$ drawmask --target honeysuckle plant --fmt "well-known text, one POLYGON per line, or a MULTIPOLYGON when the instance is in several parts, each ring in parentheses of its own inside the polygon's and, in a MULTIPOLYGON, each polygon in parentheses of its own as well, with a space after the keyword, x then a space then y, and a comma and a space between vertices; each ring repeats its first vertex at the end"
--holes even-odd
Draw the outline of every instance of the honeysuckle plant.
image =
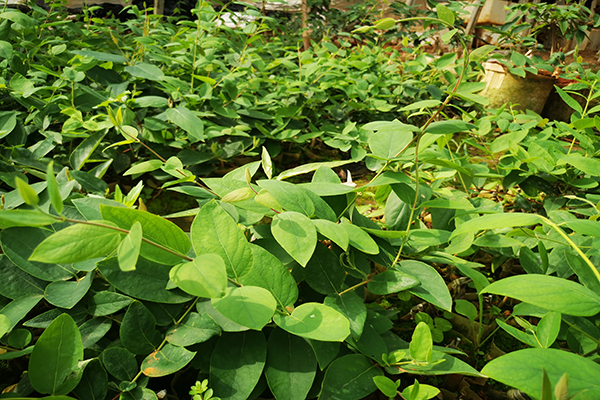
MULTIPOLYGON (((62 96, 56 100, 65 112, 60 136, 80 139, 67 157, 50 158, 57 139, 43 113, 35 112, 34 86, 25 83, 16 99, 33 109, 33 119, 51 139, 24 149, 27 129, 16 122, 20 112, 0 114, 7 132, 4 154, 10 166, 1 176, 12 189, 4 192, 0 214, 0 360, 22 360, 23 372, 11 394, 55 399, 153 399, 168 396, 247 400, 266 393, 279 400, 323 399, 358 400, 379 389, 387 397, 431 398, 439 392, 429 377, 448 374, 491 378, 545 400, 555 387, 561 398, 595 399, 599 396, 597 353, 599 348, 600 274, 597 268, 598 210, 596 145, 590 138, 597 128, 592 93, 572 124, 559 124, 504 110, 483 118, 468 107, 486 103, 476 93, 478 86, 465 81, 472 65, 486 58, 491 46, 438 60, 436 67, 446 83, 438 98, 404 105, 405 118, 346 125, 341 135, 357 156, 352 159, 304 163, 287 170, 279 165, 267 143, 246 133, 248 128, 230 124, 218 141, 203 141, 211 127, 196 122, 213 119, 200 108, 205 101, 181 83, 229 87, 213 106, 223 118, 237 119, 226 111, 233 103, 247 107, 237 86, 224 83, 229 73, 238 73, 245 63, 233 56, 232 67, 218 84, 177 65, 178 79, 160 75, 160 68, 146 61, 166 62, 155 53, 145 61, 138 60, 153 43, 143 39, 117 59, 88 49, 64 61, 64 84, 77 91, 82 72, 127 71, 136 83, 116 83, 85 117, 62 96), (127 153, 145 151, 153 156, 122 168, 126 177, 163 176, 164 187, 191 197, 199 205, 170 217, 193 217, 189 230, 138 206, 144 183, 110 189, 105 181, 110 162, 88 169, 103 148, 107 154, 120 146, 130 146, 127 153), (207 177, 188 160, 205 150, 226 153, 229 139, 241 135, 257 158, 223 175, 207 177), (482 365, 473 357, 501 331, 528 347, 502 355, 482 365), (343 182, 334 170, 364 159, 373 176, 343 182), (532 193, 524 182, 534 175, 549 183, 532 193), (453 330, 468 347, 442 346, 453 330), (156 83, 176 93, 168 99, 151 91, 156 83), (192 138, 196 153, 180 153, 178 145, 192 138), (137 118, 166 106, 147 120, 151 127, 138 127, 137 118), (476 158, 465 152, 469 145, 482 151, 476 158), (152 143, 170 142, 156 151, 152 143), (510 273, 510 265, 518 265, 520 273, 510 273), (520 302, 508 309, 509 298, 520 302), (506 204, 493 200, 502 195, 506 204)), ((450 10, 439 4, 435 23, 452 28, 444 39, 465 42, 450 10)), ((307 107, 263 113, 289 128, 307 107)), ((187 34, 211 42, 202 29, 212 24, 208 7, 187 34)), ((222 66, 205 52, 211 47, 204 43, 201 64, 222 66)), ((416 59, 410 66, 417 77, 428 67, 416 59)), ((251 36, 242 42, 242 52, 250 61, 251 36)), ((16 32, 31 35, 23 18, 24 29, 10 25, 16 32)), ((308 76, 314 62, 300 62, 308 76)), ((17 19, 16 14, 0 14, 3 21, 17 19)), ((8 79, 14 92, 21 77, 8 79)), ((394 24, 385 19, 377 29, 394 24)), ((62 47, 49 52, 60 56, 62 47)))

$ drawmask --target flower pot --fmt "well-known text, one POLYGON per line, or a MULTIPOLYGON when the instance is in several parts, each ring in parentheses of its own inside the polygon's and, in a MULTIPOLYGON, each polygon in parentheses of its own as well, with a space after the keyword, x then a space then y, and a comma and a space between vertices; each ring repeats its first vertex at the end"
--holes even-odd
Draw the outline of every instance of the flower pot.
POLYGON ((498 108, 506 104, 512 104, 514 109, 523 110, 530 110, 540 114, 553 87, 555 80, 553 76, 537 75, 527 73, 525 78, 514 75, 510 73, 500 64, 487 62, 483 64, 486 74, 483 80, 487 84, 486 87, 480 94, 489 99, 489 107, 494 108, 498 108))
MULTIPOLYGON (((506 9, 510 4, 510 2, 503 0, 486 0, 478 16, 476 24, 481 25, 502 25, 506 22, 506 18, 508 14, 508 10, 506 9)), ((473 11, 477 6, 468 6, 464 9, 469 12, 465 17, 465 22, 469 22, 473 11)))
MULTIPOLYGON (((567 105, 554 88, 552 89, 541 115, 545 118, 566 122, 571 122, 571 116, 574 111, 571 107, 567 105)), ((578 96, 572 96, 583 108, 586 102, 586 98, 589 93, 589 89, 583 89, 576 91, 585 97, 578 96)), ((556 86, 562 89, 573 83, 578 82, 573 79, 568 79, 558 78, 556 81, 556 86)), ((595 101, 593 101, 591 106, 595 105, 595 101)))
POLYGON ((4 6, 6 2, 6 6, 11 7, 27 6, 27 0, 6 0, 4 1, 0 1, 0 7, 4 7, 4 6))

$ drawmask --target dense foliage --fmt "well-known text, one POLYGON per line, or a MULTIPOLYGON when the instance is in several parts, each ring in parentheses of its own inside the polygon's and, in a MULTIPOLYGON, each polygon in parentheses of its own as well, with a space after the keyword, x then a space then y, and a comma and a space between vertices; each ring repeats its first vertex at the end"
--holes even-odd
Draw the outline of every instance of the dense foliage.
MULTIPOLYGON (((423 21, 435 29, 448 28, 441 38, 462 51, 434 57, 417 47, 398 49, 387 45, 384 31, 395 26, 393 19, 380 19, 330 41, 313 42, 312 50, 300 51, 300 34, 280 35, 274 20, 249 10, 258 19, 234 30, 221 24, 221 13, 201 3, 191 19, 162 19, 129 7, 130 19, 123 23, 84 16, 68 22, 60 9, 0 12, 0 116, 2 203, 0 214, 0 363, 6 391, 0 398, 43 396, 47 399, 139 399, 178 398, 240 400, 266 397, 281 400, 358 400, 378 390, 388 398, 429 399, 489 378, 539 399, 599 398, 600 298, 600 245, 600 159, 597 74, 572 64, 574 82, 556 93, 574 111, 569 121, 554 121, 508 107, 485 111, 487 99, 477 94, 485 85, 476 81, 492 45, 469 52, 454 11, 442 5, 423 21), (173 194, 188 206, 182 211, 167 208, 168 220, 145 209, 173 194), (439 377, 461 376, 460 384, 439 377)), ((518 56, 511 56, 511 68, 530 70, 518 56)))

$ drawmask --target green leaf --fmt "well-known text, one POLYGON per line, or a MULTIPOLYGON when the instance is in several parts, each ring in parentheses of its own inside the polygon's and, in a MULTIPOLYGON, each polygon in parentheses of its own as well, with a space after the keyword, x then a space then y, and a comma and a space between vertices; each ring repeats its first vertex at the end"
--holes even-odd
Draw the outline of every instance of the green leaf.
POLYGON ((523 246, 519 252, 519 260, 521 265, 525 271, 529 274, 543 274, 542 266, 540 261, 538 257, 532 250, 527 247, 523 246))
POLYGON ((105 291, 99 291, 87 297, 87 312, 91 315, 95 317, 110 315, 130 305, 134 300, 131 298, 118 293, 105 291))
POLYGON ((181 289, 187 293, 200 297, 209 298, 218 298, 224 296, 227 285, 227 273, 225 264, 220 256, 215 254, 201 254, 194 261, 177 265, 172 268, 170 272, 170 280, 181 289))
POLYGON ((351 354, 339 358, 332 363, 326 371, 319 397, 319 400, 356 400, 364 398, 377 389, 373 378, 377 376, 382 376, 383 372, 371 361, 367 357, 357 354, 351 354))
POLYGON ((361 336, 359 340, 355 341, 350 337, 345 341, 354 349, 381 364, 383 361, 382 357, 387 351, 387 347, 386 343, 372 324, 373 323, 377 324, 371 316, 369 315, 361 336))
POLYGON ((11 227, 26 226, 41 226, 53 224, 57 222, 56 218, 50 215, 45 214, 38 211, 28 210, 0 210, 0 224, 3 229, 11 227))
POLYGON ((246 400, 258 382, 262 373, 266 360, 267 346, 263 332, 251 331, 246 332, 224 334, 218 341, 211 356, 209 381, 215 395, 224 400, 246 400))
POLYGON ((452 305, 452 299, 447 286, 444 280, 434 268, 420 261, 403 260, 393 268, 413 276, 419 280, 421 284, 413 288, 409 289, 410 293, 438 307, 447 311, 451 311, 452 305))
POLYGON ((260 187, 268 191, 286 211, 292 211, 304 214, 308 217, 311 217, 315 212, 315 206, 307 194, 299 187, 291 183, 277 180, 260 180, 256 182, 260 187))
POLYGON ((305 267, 304 274, 306 282, 317 292, 323 294, 336 294, 340 292, 343 283, 346 277, 346 273, 339 261, 339 257, 322 243, 318 243, 313 255, 305 267))
POLYGON ((112 62, 120 64, 125 64, 128 62, 126 58, 121 55, 114 54, 102 52, 93 51, 89 50, 71 50, 72 53, 86 57, 90 57, 103 62, 112 62))
POLYGON ((413 135, 411 131, 381 130, 369 136, 368 144, 371 151, 375 156, 388 160, 396 157, 406 148, 412 143, 413 135))
POLYGON ((581 114, 583 113, 583 109, 581 104, 578 103, 576 99, 572 98, 569 94, 559 87, 555 85, 555 89, 561 98, 569 107, 578 112, 581 114))
POLYGON ((315 378, 317 367, 317 361, 314 352, 308 343, 303 339, 297 336, 292 335, 280 329, 275 329, 270 335, 267 344, 267 358, 265 372, 268 385, 276 400, 303 400, 306 398, 315 378))
POLYGON ((204 342, 221 333, 221 329, 214 319, 207 314, 200 314, 192 312, 186 316, 184 320, 179 324, 175 325, 169 329, 166 337, 169 343, 178 346, 191 346, 191 345, 204 342))
POLYGON ((63 202, 53 170, 53 163, 52 161, 48 164, 46 174, 47 190, 50 197, 51 203, 57 213, 61 214, 63 210, 63 202))
POLYGON ((504 322, 498 319, 497 321, 498 326, 515 338, 520 341, 532 347, 540 347, 540 345, 534 336, 532 332, 525 332, 504 322))
POLYGON ((533 398, 540 398, 542 393, 542 368, 546 371, 552 386, 556 385, 564 373, 569 374, 569 393, 578 394, 577 399, 586 400, 592 400, 600 398, 600 382, 597 378, 600 374, 600 365, 579 355, 556 349, 525 349, 512 352, 494 359, 484 366, 481 373, 494 379, 524 392, 533 398))
POLYGON ((452 29, 446 32, 447 33, 442 34, 440 38, 442 42, 447 43, 449 43, 452 38, 459 32, 458 29, 452 29))
POLYGON ((28 374, 31 384, 35 390, 43 394, 66 395, 76 387, 81 378, 81 374, 74 374, 78 367, 78 362, 83 360, 83 348, 79 330, 73 319, 68 314, 62 314, 51 323, 44 331, 36 343, 30 356, 28 374))
MULTIPOLYGON (((107 206, 100 204, 100 210, 103 218, 114 223, 121 229, 130 230, 137 221, 142 225, 143 237, 181 254, 185 256, 192 246, 187 235, 176 225, 170 221, 147 212, 143 211, 120 207, 107 206)), ((169 253, 145 242, 141 244, 140 254, 147 259, 156 262, 169 265, 173 265, 182 261, 182 257, 169 253)))
POLYGON ((377 244, 369 234, 359 227, 350 223, 347 219, 343 218, 340 225, 346 229, 349 236, 350 245, 359 250, 367 254, 379 254, 380 250, 377 244))
POLYGON ((238 324, 232 321, 224 316, 214 308, 210 300, 208 299, 202 299, 196 303, 196 309, 201 315, 205 314, 211 317, 219 326, 223 332, 240 332, 249 330, 249 328, 238 324))
POLYGON ((560 156, 559 160, 556 164, 561 165, 567 163, 589 175, 596 176, 600 176, 600 160, 591 157, 587 157, 576 153, 565 155, 560 156))
POLYGON ((82 378, 77 387, 72 391, 79 399, 100 400, 104 400, 108 393, 108 376, 99 359, 95 358, 86 363, 82 378))
POLYGON ((92 358, 85 366, 81 380, 73 392, 79 399, 100 400, 104 400, 108 393, 108 376, 98 358, 92 358))
POLYGON ((83 323, 79 328, 82 339, 84 349, 91 347, 95 344, 106 335, 112 326, 112 320, 105 318, 92 318, 83 323))
POLYGON ((411 340, 409 349, 411 358, 419 362, 430 362, 431 360, 433 343, 432 338, 431 331, 428 325, 424 322, 419 322, 413 333, 412 340, 411 340))
POLYGON ((414 277, 406 273, 396 270, 388 270, 374 276, 367 285, 368 290, 372 293, 378 295, 386 295, 410 289, 420 285, 420 281, 414 277))
POLYGON ((395 366, 391 368, 386 368, 386 371, 392 373, 403 373, 405 372, 423 375, 437 375, 458 374, 479 377, 484 377, 484 375, 480 373, 468 364, 450 355, 433 349, 430 364, 421 365, 417 364, 411 364, 403 365, 402 368, 395 366))
POLYGON ((288 254, 302 266, 306 266, 316 248, 317 238, 316 228, 310 219, 303 214, 292 211, 288 211, 280 214, 276 214, 272 221, 271 228, 272 233, 277 242, 285 249, 288 254))
POLYGON ((413 103, 401 108, 397 111, 404 111, 419 110, 424 108, 428 108, 435 107, 439 106, 442 103, 438 100, 434 100, 430 99, 431 100, 424 100, 413 103))
POLYGON ((372 26, 364 26, 357 28, 352 31, 352 33, 366 33, 374 29, 374 27, 372 26))
POLYGON ((11 326, 10 320, 9 319, 6 315, 0 314, 0 338, 1 338, 10 330, 11 326))
MULTIPOLYGON (((569 400, 569 389, 568 385, 569 381, 569 377, 568 373, 564 373, 561 377, 556 385, 555 390, 554 392, 557 399, 558 400, 569 400)), ((548 381, 549 383, 549 379, 545 379, 548 381)), ((551 394, 550 397, 551 399, 551 394)))
POLYGON ((39 203, 39 197, 35 190, 28 184, 19 177, 17 176, 15 180, 16 187, 20 196, 27 205, 34 206, 39 203))
POLYGON ((139 62, 132 66, 127 66, 124 68, 126 72, 137 78, 145 79, 153 81, 159 81, 164 78, 164 74, 161 69, 156 66, 152 64, 141 62, 139 62))
POLYGON ((48 281, 66 280, 75 277, 76 271, 66 265, 48 264, 28 261, 34 249, 45 239, 51 235, 50 231, 37 228, 25 227, 16 227, 3 230, 0 234, 0 238, 2 243, 2 248, 5 253, 13 263, 22 270, 37 278, 48 281))
POLYGON ((581 257, 577 256, 573 256, 565 252, 565 258, 568 264, 578 277, 580 282, 581 283, 594 292, 598 294, 600 293, 600 283, 594 273, 589 266, 585 263, 581 257))
POLYGON ((551 276, 535 274, 536 275, 523 275, 513 276, 494 282, 481 291, 481 293, 490 293, 509 297, 553 311, 576 316, 591 316, 600 312, 600 297, 589 289, 575 282, 551 276))
POLYGON ((100 272, 105 279, 119 290, 125 294, 138 299, 160 303, 177 304, 186 302, 193 297, 178 289, 167 290, 166 288, 169 281, 169 273, 171 268, 168 266, 151 262, 141 257, 138 261, 135 272, 123 272, 119 267, 116 257, 100 262, 97 265, 100 272))
POLYGON ((289 170, 284 171, 278 175, 275 179, 280 180, 286 179, 291 177, 308 173, 316 170, 322 167, 334 168, 356 162, 356 161, 351 159, 349 160, 341 160, 325 162, 313 163, 304 164, 289 170))
POLYGON ((455 301, 455 312, 466 317, 472 322, 477 318, 478 312, 476 307, 469 301, 463 299, 459 299, 455 301))
POLYGON ((131 381, 136 375, 138 371, 138 365, 134 355, 126 349, 122 347, 109 347, 103 351, 100 357, 101 360, 108 373, 119 380, 124 381, 131 381))
POLYGON ((568 221, 564 223, 564 225, 575 232, 580 234, 589 236, 600 237, 600 224, 598 221, 586 220, 581 220, 577 219, 579 220, 568 221))
POLYGON ((108 191, 108 187, 107 183, 93 175, 92 173, 83 171, 75 171, 70 171, 71 176, 81 185, 83 189, 89 192, 101 195, 105 195, 108 191))
POLYGON ((89 272, 85 277, 75 281, 56 281, 49 284, 45 290, 45 297, 48 302, 53 305, 61 308, 72 309, 85 295, 91 286, 94 275, 94 272, 89 272))
POLYGON ((350 324, 349 326, 354 340, 360 339, 364 329, 367 316, 367 308, 362 298, 357 295, 355 291, 351 291, 340 295, 332 295, 325 298, 324 304, 343 314, 348 319, 350 324))
POLYGON ((231 203, 238 202, 250 199, 254 197, 255 193, 252 188, 248 187, 237 189, 231 192, 224 196, 221 200, 223 202, 227 202, 231 203))
POLYGON ((557 338, 560 330, 561 324, 561 314, 558 312, 553 312, 551 311, 544 316, 538 323, 536 331, 537 337, 539 341, 543 348, 547 348, 551 346, 557 338))
POLYGON ((4 353, 0 355, 0 360, 8 360, 18 358, 23 356, 28 355, 33 351, 34 346, 29 346, 23 350, 4 353))
POLYGON ((145 108, 165 108, 169 106, 169 102, 167 97, 157 96, 142 96, 134 99, 136 107, 145 108))
POLYGON ((303 183, 296 185, 299 187, 313 193, 318 196, 324 197, 325 196, 333 196, 345 194, 353 192, 357 189, 353 187, 353 186, 341 183, 321 182, 313 182, 309 183, 303 183))
POLYGON ((541 396, 540 400, 553 400, 552 391, 552 387, 550 381, 546 372, 545 369, 542 368, 543 379, 542 384, 541 396))
POLYGON ((341 183, 341 179, 333 169, 329 167, 325 166, 320 166, 315 172, 311 180, 311 183, 332 183, 337 184, 341 183))
POLYGON ((384 376, 374 376, 373 380, 377 387, 383 394, 389 398, 395 398, 397 394, 397 387, 395 383, 389 378, 384 376))
POLYGON ((453 231, 451 238, 452 238, 464 233, 473 232, 481 230, 495 229, 499 229, 517 226, 525 226, 534 225, 540 223, 541 221, 539 216, 534 214, 514 213, 500 213, 498 214, 488 214, 466 221, 453 231))
POLYGON ((193 112, 184 106, 180 106, 176 108, 167 108, 166 113, 167 118, 173 123, 188 133, 188 139, 191 144, 205 139, 206 137, 204 133, 204 125, 201 119, 193 112))
POLYGON ((350 325, 348 320, 344 315, 332 308, 320 303, 305 303, 294 309, 291 315, 287 316, 275 314, 273 318, 275 324, 290 333, 309 339, 324 341, 342 341, 346 339, 350 333, 350 325))
MULTIPOLYGON (((326 195, 317 195, 314 191, 306 189, 304 185, 299 185, 305 193, 306 193, 313 203, 315 208, 315 216, 317 218, 334 222, 337 221, 337 216, 335 212, 331 207, 321 196, 328 196, 326 195)), ((322 185, 320 184, 316 184, 310 183, 307 185, 322 185)), ((345 185, 339 185, 344 186, 349 187, 345 185)), ((327 184, 326 184, 328 186, 332 186, 327 184)))
POLYGON ((0 282, 3 282, 0 286, 0 295, 10 299, 14 299, 31 294, 42 295, 44 294, 45 287, 48 283, 34 277, 24 271, 11 262, 6 255, 0 255, 0 282))
MULTIPOLYGON (((0 114, 0 138, 6 137, 8 135, 16 128, 17 124, 17 119, 18 113, 15 111, 2 111, 0 114)), ((0 46, 0 52, 2 49, 0 46)), ((5 43, 7 42, 2 42, 5 43)))
POLYGON ((126 176, 130 175, 141 174, 153 171, 158 169, 162 167, 164 163, 162 160, 148 160, 132 165, 127 171, 122 174, 126 176))
POLYGON ((339 246, 345 251, 347 251, 349 244, 349 235, 347 229, 336 223, 331 221, 320 219, 316 219, 312 221, 318 232, 322 235, 331 240, 339 246))
POLYGON ((219 255, 225 263, 228 277, 236 280, 249 273, 253 264, 253 259, 252 252, 244 234, 240 228, 226 211, 218 204, 213 200, 202 207, 193 221, 191 229, 191 236, 194 249, 197 255, 212 253, 219 255))
POLYGON ((129 307, 121 323, 119 332, 121 341, 124 347, 132 353, 138 355, 144 355, 153 351, 158 347, 162 340, 162 335, 156 329, 156 321, 154 316, 141 302, 135 301, 129 307))
POLYGON ((454 13, 447 7, 442 4, 438 3, 436 6, 437 18, 445 22, 449 25, 454 25, 455 19, 454 13))
POLYGON ((269 208, 277 212, 283 212, 283 207, 279 203, 276 198, 272 195, 265 189, 261 189, 257 195, 254 198, 255 201, 262 206, 269 208))
POLYGON ((79 171, 89 159, 97 147, 101 142, 105 135, 105 131, 100 131, 91 135, 82 141, 73 151, 70 156, 69 161, 73 169, 79 171))
POLYGON ((465 276, 471 278, 477 291, 481 293, 481 290, 489 285, 489 280, 482 273, 471 267, 467 265, 463 264, 456 264, 457 269, 465 276))
MULTIPOLYGON (((61 230, 53 234, 44 240, 33 252, 30 258, 31 261, 37 261, 49 263, 73 263, 103 256, 115 250, 120 242, 123 234, 115 230, 100 226, 81 224, 76 224, 61 230)), ((105 221, 91 221, 99 224, 116 227, 113 223, 105 221)))
POLYGON ((422 385, 415 379, 415 384, 408 387, 404 389, 402 393, 403 397, 408 398, 412 400, 427 400, 436 397, 440 392, 440 390, 432 386, 428 385, 422 385))
POLYGON ((304 339, 309 343, 315 354, 321 371, 325 369, 338 355, 340 351, 341 343, 339 342, 326 342, 314 340, 304 339))
POLYGON ((16 299, 12 301, 5 306, 0 310, 0 314, 4 315, 10 322, 10 327, 8 331, 9 332, 39 303, 43 296, 34 294, 30 294, 16 299))
POLYGON ((448 120, 444 121, 440 121, 431 123, 424 132, 431 134, 438 135, 452 134, 462 132, 466 132, 471 130, 477 128, 475 125, 458 120, 448 120))
POLYGON ((271 320, 277 306, 276 301, 268 290, 260 287, 250 286, 242 286, 244 287, 228 288, 225 297, 211 300, 214 308, 226 317, 236 323, 251 329, 260 330, 271 320))
POLYGON ((498 47, 491 45, 485 45, 480 47, 479 47, 471 52, 470 55, 470 60, 473 61, 480 61, 486 58, 489 54, 490 53, 498 47))
POLYGON ((13 55, 13 47, 11 43, 4 41, 0 41, 0 57, 7 59, 11 59, 13 55))
POLYGON ((293 305, 298 299, 298 287, 296 282, 292 275, 283 264, 280 260, 268 251, 259 246, 254 244, 250 244, 254 260, 254 265, 250 273, 240 279, 240 283, 247 286, 257 286, 269 290, 272 295, 278 303, 278 308, 282 310, 293 305))
POLYGON ((389 18, 384 18, 374 22, 374 29, 383 30, 388 30, 392 28, 396 25, 396 23, 395 19, 391 18, 387 17, 389 18))
POLYGON ((172 374, 184 368, 194 357, 196 353, 188 350, 184 347, 176 346, 168 342, 163 348, 148 355, 141 364, 141 369, 144 375, 151 377, 159 377, 172 374))
POLYGON ((129 233, 122 241, 117 250, 117 257, 121 271, 131 271, 135 270, 136 265, 139 255, 142 243, 142 227, 139 221, 136 221, 131 228, 129 233))

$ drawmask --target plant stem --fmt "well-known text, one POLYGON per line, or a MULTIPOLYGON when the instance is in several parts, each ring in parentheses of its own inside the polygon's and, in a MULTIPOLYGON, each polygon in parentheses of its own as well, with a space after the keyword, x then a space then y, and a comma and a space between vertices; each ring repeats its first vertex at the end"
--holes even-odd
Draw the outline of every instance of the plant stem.
MULTIPOLYGON (((123 130, 121 126, 116 126, 123 135, 126 136, 135 141, 144 147, 148 150, 164 163, 168 161, 161 156, 149 146, 138 138, 131 135, 124 130, 123 130)), ((205 190, 214 195, 218 198, 221 198, 217 194, 207 187, 199 182, 194 178, 194 183, 201 187, 205 190)), ((182 175, 182 177, 186 177, 186 174, 182 171, 176 168, 176 172, 182 175)))
POLYGON ((600 273, 593 263, 589 259, 582 251, 570 238, 559 226, 551 221, 547 218, 540 216, 542 222, 549 226, 562 236, 569 244, 583 259, 588 266, 592 271, 596 277, 599 283, 600 281, 600 273))
MULTIPOLYGON (((416 137, 415 152, 415 158, 414 162, 415 168, 415 196, 407 225, 406 234, 403 239, 401 245, 393 262, 392 266, 399 262, 403 249, 408 239, 409 233, 417 206, 419 195, 419 161, 418 157, 419 153, 419 146, 420 140, 428 127, 446 107, 454 96, 463 79, 470 61, 469 56, 468 48, 463 39, 459 36, 464 55, 463 62, 463 68, 454 86, 453 90, 449 93, 445 100, 431 117, 425 123, 416 137)), ((425 20, 434 20, 445 25, 449 25, 443 21, 431 18, 425 18, 425 20)), ((399 23, 415 19, 416 18, 409 18, 396 21, 399 23)))
POLYGON ((343 292, 338 293, 338 296, 340 296, 344 294, 354 290, 364 285, 369 283, 371 280, 372 279, 368 279, 342 291, 343 292))

